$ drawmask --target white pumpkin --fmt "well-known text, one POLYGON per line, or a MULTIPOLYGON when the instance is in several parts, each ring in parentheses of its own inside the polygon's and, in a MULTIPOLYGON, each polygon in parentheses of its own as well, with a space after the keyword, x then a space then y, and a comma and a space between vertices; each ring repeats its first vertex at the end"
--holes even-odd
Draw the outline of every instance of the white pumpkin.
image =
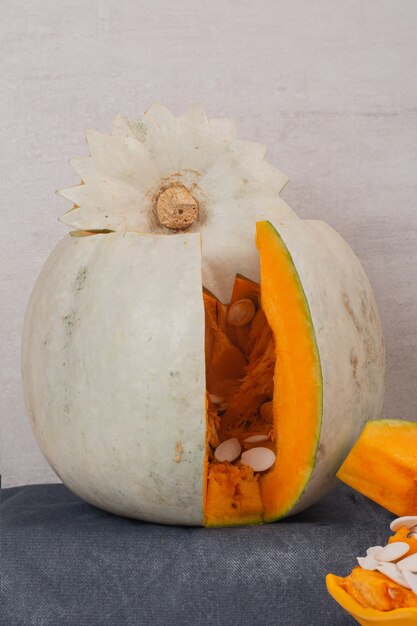
MULTIPOLYGON (((296 495, 282 512, 264 521, 305 508, 327 492, 339 466, 367 419, 380 417, 384 387, 384 345, 374 296, 360 263, 342 238, 323 222, 298 220, 277 195, 286 179, 278 174, 274 183, 271 168, 262 161, 264 151, 234 139, 232 121, 208 120, 199 106, 177 120, 159 105, 152 107, 140 125, 118 116, 111 137, 95 134, 88 138, 92 156, 74 163, 85 184, 65 192, 78 206, 65 215, 65 223, 91 233, 77 232, 66 236, 49 257, 35 286, 26 315, 22 351, 22 374, 26 403, 36 438, 49 463, 67 486, 90 503, 119 514, 162 523, 204 524, 208 456, 206 415, 205 318, 202 294, 203 285, 227 301, 237 271, 255 280, 259 277, 259 257, 255 244, 255 221, 269 219, 279 235, 306 314, 307 334, 317 348, 319 375, 313 434, 296 495), (165 195, 168 212, 184 205, 187 215, 198 216, 186 229, 170 228, 158 224, 159 189, 174 189, 174 199, 165 195)), ((302 399, 303 391, 297 364, 281 369, 292 349, 279 302, 280 275, 263 270, 261 286, 267 294, 276 294, 276 303, 261 302, 276 343, 274 406, 278 412, 286 392, 302 399)), ((277 488, 288 480, 285 458, 297 451, 306 417, 300 404, 300 423, 297 427, 297 410, 291 418, 280 414, 276 468, 283 468, 276 480, 277 488)))

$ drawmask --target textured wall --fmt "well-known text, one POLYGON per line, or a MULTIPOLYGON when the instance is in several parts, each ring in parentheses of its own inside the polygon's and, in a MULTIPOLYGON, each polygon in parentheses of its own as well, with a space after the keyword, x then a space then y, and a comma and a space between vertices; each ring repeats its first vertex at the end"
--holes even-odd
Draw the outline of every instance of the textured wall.
POLYGON ((384 415, 417 419, 417 339, 416 238, 417 164, 417 2, 413 0, 314 0, 214 0, 210 2, 195 0, 101 0, 2 0, 0 58, 3 87, 1 98, 2 194, 2 221, 0 319, 2 358, 0 363, 3 485, 56 480, 38 450, 25 415, 20 386, 19 347, 24 310, 32 285, 47 255, 66 230, 56 219, 69 206, 53 192, 78 180, 67 164, 68 157, 86 154, 83 128, 110 129, 113 114, 119 111, 136 118, 157 98, 178 114, 195 101, 204 103, 210 116, 236 116, 241 137, 269 145, 269 159, 292 177, 283 196, 302 217, 322 218, 339 230, 359 255, 374 285, 385 333, 388 356, 387 394, 384 415))

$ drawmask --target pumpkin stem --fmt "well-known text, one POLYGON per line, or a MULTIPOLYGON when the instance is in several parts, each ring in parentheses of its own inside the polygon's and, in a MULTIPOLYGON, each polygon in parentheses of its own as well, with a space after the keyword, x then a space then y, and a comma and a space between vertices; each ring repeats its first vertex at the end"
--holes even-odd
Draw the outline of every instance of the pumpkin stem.
POLYGON ((199 212, 199 207, 198 203, 186 187, 180 184, 173 184, 167 188, 163 189, 159 195, 156 202, 156 215, 161 225, 174 230, 187 228, 197 220, 199 212))

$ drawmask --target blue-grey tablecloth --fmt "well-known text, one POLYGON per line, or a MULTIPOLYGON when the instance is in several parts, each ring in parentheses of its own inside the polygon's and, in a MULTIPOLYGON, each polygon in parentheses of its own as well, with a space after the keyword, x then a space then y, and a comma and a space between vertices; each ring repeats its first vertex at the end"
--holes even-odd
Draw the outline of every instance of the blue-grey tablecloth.
POLYGON ((323 501, 302 514, 277 523, 254 527, 211 529, 161 526, 117 517, 86 504, 60 484, 17 487, 3 490, 1 507, 2 519, 2 601, 0 612, 0 625, 103 626, 346 626, 356 623, 326 594, 325 577, 327 571, 345 575, 355 563, 355 558, 371 545, 384 545, 392 515, 341 484, 323 501))

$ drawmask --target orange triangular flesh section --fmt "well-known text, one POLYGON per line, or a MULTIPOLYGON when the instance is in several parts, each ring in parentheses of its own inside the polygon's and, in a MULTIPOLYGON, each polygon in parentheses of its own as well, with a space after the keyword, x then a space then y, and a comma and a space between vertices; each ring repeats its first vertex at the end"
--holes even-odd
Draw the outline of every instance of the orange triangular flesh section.
POLYGON ((417 423, 403 420, 376 420, 367 423, 362 433, 337 473, 338 478, 350 486, 392 512, 399 516, 417 514, 417 423))

